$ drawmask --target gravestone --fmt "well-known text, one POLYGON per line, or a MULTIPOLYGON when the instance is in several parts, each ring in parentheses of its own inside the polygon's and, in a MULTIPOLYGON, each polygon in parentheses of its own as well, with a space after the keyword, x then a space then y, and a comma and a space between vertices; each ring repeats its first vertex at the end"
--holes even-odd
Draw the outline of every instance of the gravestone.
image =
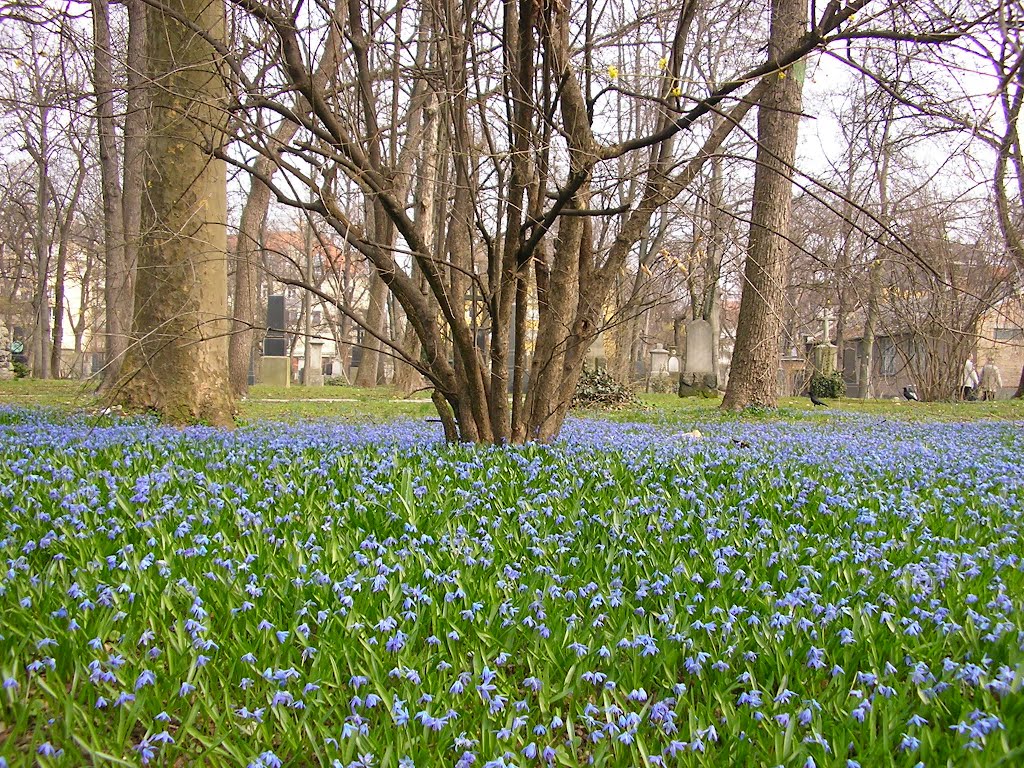
POLYGON ((837 347, 829 343, 814 345, 812 352, 812 359, 813 371, 822 375, 827 376, 836 371, 838 367, 837 347))
POLYGON ((679 375, 679 397, 698 396, 711 396, 716 393, 718 384, 714 363, 713 352, 714 347, 711 323, 703 319, 686 322, 685 362, 683 372, 679 375))
POLYGON ((650 350, 650 375, 654 378, 660 378, 668 375, 669 371, 669 360, 670 352, 659 341, 654 348, 650 350))
POLYGON ((285 297, 282 295, 272 295, 268 296, 267 313, 267 323, 268 333, 278 333, 283 335, 285 331, 285 297))
POLYGON ((10 333, 2 321, 0 321, 0 381, 10 380, 14 378, 12 366, 12 358, 10 346, 12 337, 10 333))
POLYGON ((289 387, 291 382, 291 361, 287 354, 287 340, 285 334, 285 304, 283 295, 273 295, 268 297, 267 312, 267 331, 263 343, 263 357, 260 368, 261 383, 267 385, 289 387))
POLYGON ((268 356, 264 355, 262 359, 260 370, 260 383, 265 385, 279 387, 290 387, 291 381, 291 361, 289 357, 285 356, 268 356))
POLYGON ((324 378, 322 370, 322 353, 324 342, 320 341, 308 341, 309 349, 308 364, 303 371, 303 384, 306 386, 324 386, 324 378))
POLYGON ((830 323, 834 318, 828 310, 823 309, 817 318, 823 322, 822 343, 815 345, 812 350, 812 362, 813 372, 827 376, 838 370, 838 348, 831 343, 831 336, 830 323))
POLYGON ((281 357, 287 355, 287 343, 285 333, 285 304, 283 295, 273 295, 268 297, 267 312, 267 330, 263 345, 263 356, 268 357, 281 357))

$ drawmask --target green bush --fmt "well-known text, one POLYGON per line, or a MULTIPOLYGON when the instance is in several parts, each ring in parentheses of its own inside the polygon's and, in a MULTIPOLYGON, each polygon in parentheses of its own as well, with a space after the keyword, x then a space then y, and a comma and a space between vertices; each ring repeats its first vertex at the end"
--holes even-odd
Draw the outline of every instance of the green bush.
POLYGON ((627 386, 616 381, 606 371, 601 369, 590 371, 585 369, 578 382, 572 404, 573 408, 623 408, 637 405, 638 401, 632 390, 627 386))
POLYGON ((12 361, 12 370, 16 379, 23 379, 28 377, 30 373, 29 367, 24 363, 20 361, 12 361))
POLYGON ((833 371, 827 374, 823 374, 817 372, 812 375, 809 389, 811 394, 819 398, 839 398, 844 396, 846 392, 845 385, 842 375, 839 371, 833 371))

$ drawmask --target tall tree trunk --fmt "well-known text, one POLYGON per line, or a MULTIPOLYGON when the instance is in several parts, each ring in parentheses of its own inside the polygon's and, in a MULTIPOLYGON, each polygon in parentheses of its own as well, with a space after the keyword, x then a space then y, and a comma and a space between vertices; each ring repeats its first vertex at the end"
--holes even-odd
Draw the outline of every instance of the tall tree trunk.
MULTIPOLYGON (((720 353, 721 335, 721 294, 719 286, 725 249, 725 220, 723 178, 721 156, 716 156, 712 161, 707 224, 710 231, 708 239, 704 269, 704 292, 700 318, 710 322, 712 337, 712 366, 719 389, 722 383, 720 353)), ((677 350, 681 355, 684 350, 677 350)))
POLYGON ((34 227, 34 245, 37 281, 33 298, 34 320, 31 353, 31 364, 33 376, 44 379, 50 377, 50 329, 49 280, 51 249, 51 231, 48 211, 50 204, 49 172, 48 159, 50 150, 48 138, 49 124, 49 107, 40 97, 38 147, 30 150, 37 164, 36 193, 37 206, 34 227))
POLYGON ((93 79, 97 103, 97 126, 104 225, 104 249, 105 365, 100 390, 105 393, 116 383, 128 342, 132 320, 132 290, 137 253, 143 188, 141 170, 145 140, 144 78, 145 32, 145 12, 142 0, 128 0, 127 103, 125 125, 123 180, 117 144, 114 110, 115 90, 110 35, 109 0, 92 0, 94 34, 93 79))
POLYGON ((120 290, 119 286, 125 274, 122 195, 114 115, 114 92, 110 33, 109 0, 92 0, 94 44, 93 49, 93 82, 96 93, 96 111, 104 237, 105 280, 104 285, 106 366, 101 391, 110 387, 115 380, 114 361, 119 361, 124 352, 127 331, 118 312, 120 290))
POLYGON ((50 369, 52 378, 61 378, 62 344, 63 340, 65 288, 68 243, 62 239, 58 246, 58 251, 54 273, 54 300, 52 314, 50 369))
MULTIPOLYGON (((424 242, 436 244, 438 215, 443 215, 439 208, 438 192, 440 127, 437 117, 438 108, 435 97, 431 96, 424 110, 424 144, 419 160, 416 189, 413 197, 415 218, 424 242)), ((395 388, 402 394, 411 392, 422 379, 419 371, 407 364, 400 364, 396 358, 395 388)), ((418 357, 421 347, 412 323, 406 318, 405 335, 402 346, 418 357)), ((413 278, 423 286, 423 292, 427 291, 422 272, 414 260, 412 267, 413 278)))
POLYGON ((124 0, 128 15, 127 74, 126 111, 124 123, 121 235, 123 243, 123 273, 114 285, 115 310, 121 331, 115 339, 115 357, 107 361, 111 371, 110 381, 116 381, 133 326, 134 295, 138 262, 145 179, 143 165, 145 157, 149 116, 146 76, 146 48, 147 28, 145 0, 124 0))
MULTIPOLYGON (((1006 81, 1000 97, 1005 125, 1005 132, 998 147, 994 178, 994 188, 997 210, 997 219, 1004 242, 1019 269, 1024 269, 1024 236, 1020 228, 1020 206, 1024 198, 1024 152, 1022 148, 1019 126, 1022 109, 1024 105, 1024 68, 1019 60, 1013 78, 1006 81), (1012 184, 1012 194, 1008 189, 1008 184, 1012 184)), ((1021 374, 1013 399, 1024 398, 1024 368, 1021 374)))
POLYGON ((881 298, 882 288, 881 282, 883 265, 886 261, 888 237, 887 233, 890 223, 888 174, 891 158, 889 139, 892 122, 892 104, 886 110, 887 117, 883 130, 879 155, 875 163, 875 181, 878 187, 879 201, 879 219, 885 228, 876 241, 875 260, 869 265, 869 283, 864 332, 862 342, 864 346, 858 378, 861 388, 862 399, 874 397, 874 349, 876 332, 879 316, 879 302, 881 298))
MULTIPOLYGON (((271 197, 271 191, 255 174, 251 179, 251 187, 241 215, 235 251, 234 294, 232 328, 229 344, 229 378, 232 395, 239 399, 248 393, 248 376, 252 361, 254 328, 261 323, 258 314, 258 284, 256 278, 257 260, 261 251, 261 236, 271 197)), ((273 171, 273 160, 261 157, 257 162, 257 169, 265 173, 273 171)))
MULTIPOLYGON (((72 246, 72 237, 78 213, 79 204, 86 176, 86 162, 83 150, 78 153, 79 165, 73 186, 63 205, 56 206, 57 196, 54 190, 55 210, 58 222, 59 241, 54 276, 54 303, 52 315, 53 324, 50 368, 53 378, 62 378, 62 352, 64 329, 66 278, 69 251, 72 246)), ((84 286, 81 300, 84 300, 84 286)))
POLYGON ((358 386, 371 387, 378 385, 378 369, 381 344, 375 335, 383 332, 385 313, 386 286, 375 269, 371 274, 368 296, 368 304, 364 325, 368 332, 364 334, 362 354, 354 383, 358 386))
MULTIPOLYGON (((301 380, 301 385, 308 386, 310 382, 310 366, 312 359, 312 350, 311 343, 313 332, 312 314, 313 310, 313 295, 311 291, 305 290, 302 295, 302 306, 303 320, 302 327, 303 349, 303 370, 301 380)), ((303 280, 310 285, 317 285, 313 273, 313 246, 314 234, 312 222, 307 218, 303 222, 303 264, 301 272, 303 280)))
POLYGON ((224 37, 224 5, 200 0, 172 0, 168 14, 151 7, 147 15, 148 71, 151 81, 152 122, 144 168, 146 195, 143 211, 135 305, 136 329, 122 370, 121 400, 132 409, 154 409, 172 423, 206 422, 217 425, 230 425, 232 412, 227 365, 226 176, 224 163, 213 158, 213 151, 223 143, 223 102, 227 93, 217 68, 217 52, 204 38, 171 16, 180 15, 216 39, 224 37))
POLYGON ((878 315, 878 306, 881 290, 881 261, 874 261, 869 268, 869 288, 862 344, 864 348, 860 360, 858 379, 861 389, 861 397, 865 399, 873 396, 874 348, 878 315))
MULTIPOLYGON (((777 375, 782 318, 784 275, 789 249, 788 236, 792 194, 792 170, 794 165, 801 106, 802 83, 793 66, 775 74, 759 105, 758 118, 758 144, 750 230, 736 342, 728 386, 722 405, 724 409, 737 410, 752 405, 775 408, 778 398, 777 375)), ((807 24, 807 7, 804 0, 772 0, 769 61, 796 45, 807 24)))
POLYGON ((81 290, 81 298, 77 310, 77 318, 71 319, 75 339, 74 346, 75 364, 78 376, 85 378, 90 375, 90 367, 85 362, 84 337, 90 312, 91 299, 92 293, 91 288, 92 272, 95 261, 94 243, 89 243, 84 250, 85 265, 82 273, 81 290))

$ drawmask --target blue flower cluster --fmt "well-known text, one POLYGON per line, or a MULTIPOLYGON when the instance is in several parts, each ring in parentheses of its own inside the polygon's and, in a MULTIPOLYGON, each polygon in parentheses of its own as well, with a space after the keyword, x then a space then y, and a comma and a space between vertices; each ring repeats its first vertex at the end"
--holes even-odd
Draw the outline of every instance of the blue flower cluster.
POLYGON ((79 765, 106 755, 136 765, 338 766, 342 768, 687 765, 919 766, 1012 764, 1024 750, 1024 540, 1024 437, 1017 423, 902 424, 861 417, 835 417, 828 425, 725 421, 699 429, 570 420, 556 446, 498 447, 446 445, 434 425, 418 423, 265 425, 227 432, 126 422, 107 426, 9 412, 0 421, 0 717, 0 764, 79 765))

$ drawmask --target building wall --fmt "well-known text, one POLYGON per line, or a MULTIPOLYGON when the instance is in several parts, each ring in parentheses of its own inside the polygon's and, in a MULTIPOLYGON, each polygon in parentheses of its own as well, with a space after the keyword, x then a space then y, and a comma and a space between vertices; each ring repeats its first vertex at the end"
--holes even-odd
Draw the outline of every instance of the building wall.
POLYGON ((1019 299, 1013 299, 1005 302, 985 315, 982 321, 977 349, 976 362, 979 372, 986 362, 987 358, 992 357, 1000 371, 1003 386, 999 396, 1005 399, 1013 395, 1021 378, 1024 367, 1024 303, 1019 299))
MULTIPOLYGON (((873 396, 877 398, 902 397, 903 387, 915 384, 911 370, 906 363, 910 343, 909 339, 876 336, 873 347, 871 376, 873 396)), ((866 351, 863 339, 854 339, 847 342, 839 357, 844 366, 844 379, 847 389, 847 395, 851 397, 863 397, 863 383, 859 381, 860 366, 866 351)))
MULTIPOLYGON (((1005 302, 985 314, 981 321, 975 359, 978 371, 991 356, 1000 370, 1003 386, 998 397, 1007 398, 1014 394, 1024 369, 1024 301, 1017 298, 1005 302)), ((874 346, 872 380, 875 397, 900 397, 904 386, 915 384, 912 372, 905 363, 906 355, 912 348, 912 341, 909 336, 899 337, 877 336, 874 346)), ((857 379, 861 359, 864 353, 862 339, 853 339, 847 343, 844 354, 847 366, 844 372, 848 394, 852 397, 861 397, 861 384, 857 379), (850 361, 854 363, 853 369, 848 368, 850 361)), ((959 369, 963 362, 957 360, 954 364, 959 369)))

